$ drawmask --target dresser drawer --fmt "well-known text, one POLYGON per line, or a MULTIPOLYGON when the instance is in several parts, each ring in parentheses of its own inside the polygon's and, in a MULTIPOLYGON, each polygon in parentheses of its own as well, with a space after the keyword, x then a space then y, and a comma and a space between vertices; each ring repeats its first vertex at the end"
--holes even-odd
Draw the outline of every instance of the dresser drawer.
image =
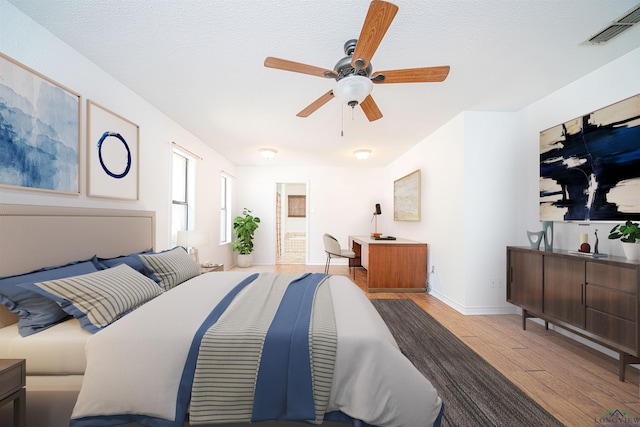
POLYGON ((636 349, 636 333, 635 322, 630 321, 605 313, 590 308, 586 308, 586 329, 606 339, 631 349, 636 349))
POLYGON ((636 295, 638 284, 638 275, 636 267, 622 267, 619 265, 612 265, 604 263, 586 262, 586 282, 589 284, 615 289, 636 295))
POLYGON ((636 310, 637 304, 635 296, 631 294, 612 289, 589 285, 586 286, 586 306, 630 321, 635 321, 636 317, 636 310))

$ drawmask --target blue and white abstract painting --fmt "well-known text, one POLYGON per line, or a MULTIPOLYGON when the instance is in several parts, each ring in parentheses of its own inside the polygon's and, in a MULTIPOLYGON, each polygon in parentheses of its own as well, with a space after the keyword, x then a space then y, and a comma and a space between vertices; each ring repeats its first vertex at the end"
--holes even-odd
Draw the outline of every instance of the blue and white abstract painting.
POLYGON ((611 221, 640 220, 640 95, 636 95, 611 105, 540 132, 540 221, 611 221))
POLYGON ((79 194, 79 119, 80 97, 40 75, 0 54, 0 185, 79 194))

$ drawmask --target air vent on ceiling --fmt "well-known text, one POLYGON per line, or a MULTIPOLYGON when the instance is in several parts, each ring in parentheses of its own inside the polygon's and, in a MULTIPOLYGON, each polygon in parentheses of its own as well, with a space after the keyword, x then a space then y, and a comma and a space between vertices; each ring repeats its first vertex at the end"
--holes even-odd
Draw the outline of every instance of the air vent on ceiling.
POLYGON ((608 26, 594 35, 586 41, 586 43, 593 44, 598 44, 607 42, 624 31, 630 28, 634 25, 640 22, 640 4, 635 7, 626 13, 620 18, 613 22, 608 26))

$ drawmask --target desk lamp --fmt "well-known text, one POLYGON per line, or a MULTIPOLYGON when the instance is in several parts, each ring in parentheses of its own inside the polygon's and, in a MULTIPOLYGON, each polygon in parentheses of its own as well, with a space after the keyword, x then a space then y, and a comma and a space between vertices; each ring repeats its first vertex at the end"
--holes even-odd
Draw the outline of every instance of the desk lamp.
POLYGON ((375 218, 375 224, 374 233, 370 233, 372 237, 379 237, 383 234, 377 232, 377 216, 382 214, 381 213, 381 209, 380 204, 376 204, 375 207, 375 212, 373 213, 372 222, 373 222, 375 218))

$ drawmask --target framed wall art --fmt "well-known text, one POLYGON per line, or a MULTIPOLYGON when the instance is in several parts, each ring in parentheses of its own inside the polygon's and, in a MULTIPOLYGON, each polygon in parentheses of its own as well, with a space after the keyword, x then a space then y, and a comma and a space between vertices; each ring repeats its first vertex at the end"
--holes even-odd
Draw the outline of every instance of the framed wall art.
POLYGON ((87 167, 88 173, 87 196, 129 200, 139 200, 139 126, 132 122, 114 113, 90 100, 87 100, 87 167))
POLYGON ((394 221, 421 221, 421 173, 419 169, 395 181, 394 182, 394 221))
POLYGON ((79 195, 80 117, 80 95, 26 66, 0 53, 0 186, 79 195))
POLYGON ((640 220, 640 94, 540 132, 540 221, 609 221, 640 220))

